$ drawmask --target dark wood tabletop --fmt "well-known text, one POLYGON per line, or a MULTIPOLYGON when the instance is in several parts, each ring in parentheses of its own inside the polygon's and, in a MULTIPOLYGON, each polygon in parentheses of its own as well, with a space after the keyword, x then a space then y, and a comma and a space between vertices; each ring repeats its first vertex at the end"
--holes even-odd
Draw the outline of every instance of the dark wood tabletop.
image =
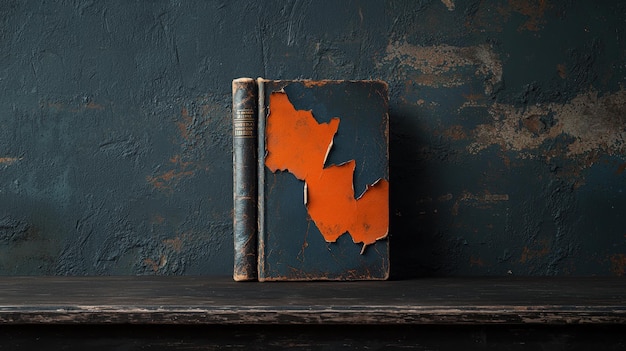
POLYGON ((626 324, 626 278, 580 277, 563 278, 547 277, 429 278, 399 281, 357 282, 282 282, 276 283, 234 282, 228 277, 141 276, 131 277, 67 277, 39 276, 35 277, 0 277, 0 324, 218 324, 222 325, 239 324, 259 325, 290 324, 402 325, 413 324, 432 325, 455 324, 461 325, 492 324, 626 324))

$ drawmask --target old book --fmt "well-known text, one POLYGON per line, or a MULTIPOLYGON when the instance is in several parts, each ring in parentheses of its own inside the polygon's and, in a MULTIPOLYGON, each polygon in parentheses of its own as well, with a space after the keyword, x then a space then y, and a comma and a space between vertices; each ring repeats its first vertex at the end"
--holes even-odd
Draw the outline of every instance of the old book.
POLYGON ((235 280, 380 280, 389 278, 389 264, 388 87, 383 81, 348 81, 274 80, 241 78, 233 81, 233 120, 235 280), (252 267, 251 258, 256 259, 256 267, 252 267), (249 104, 250 99, 256 101, 256 107, 249 104))
POLYGON ((257 183, 257 143, 258 91, 256 81, 248 78, 233 80, 232 87, 233 106, 232 110, 233 130, 233 199, 234 205, 233 220, 234 252, 234 265, 233 278, 237 281, 257 280, 257 183))

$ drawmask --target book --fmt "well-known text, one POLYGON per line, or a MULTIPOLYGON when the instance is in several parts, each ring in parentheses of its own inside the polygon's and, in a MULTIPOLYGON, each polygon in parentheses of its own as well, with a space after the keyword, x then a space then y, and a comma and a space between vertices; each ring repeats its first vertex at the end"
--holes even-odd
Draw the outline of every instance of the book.
POLYGON ((235 281, 257 280, 257 169, 257 129, 258 109, 257 86, 255 81, 251 79, 239 79, 232 82, 233 110, 233 201, 234 205, 233 220, 234 252, 234 268, 233 277, 235 281))
POLYGON ((277 80, 241 78, 233 81, 233 96, 234 262, 234 279, 267 281, 294 280, 383 280, 389 277, 389 184, 388 159, 388 87, 384 81, 277 80))

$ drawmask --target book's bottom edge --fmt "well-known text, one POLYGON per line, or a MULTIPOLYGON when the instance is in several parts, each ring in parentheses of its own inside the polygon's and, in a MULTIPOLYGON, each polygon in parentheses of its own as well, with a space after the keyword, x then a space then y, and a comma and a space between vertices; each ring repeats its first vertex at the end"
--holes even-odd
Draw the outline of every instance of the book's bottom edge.
POLYGON ((258 280, 256 276, 243 275, 233 275, 233 280, 237 282, 254 281, 258 280))
POLYGON ((258 280, 260 282, 312 282, 316 281, 341 282, 347 282, 370 281, 384 281, 389 280, 389 274, 387 273, 386 275, 379 277, 367 277, 345 278, 335 278, 319 277, 303 278, 295 277, 297 278, 281 277, 259 277, 258 280))

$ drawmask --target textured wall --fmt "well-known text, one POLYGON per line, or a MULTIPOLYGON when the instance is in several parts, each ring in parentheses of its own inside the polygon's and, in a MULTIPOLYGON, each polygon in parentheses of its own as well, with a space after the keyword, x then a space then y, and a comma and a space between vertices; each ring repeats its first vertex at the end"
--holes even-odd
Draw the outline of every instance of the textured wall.
POLYGON ((392 271, 396 277, 431 275, 624 275, 626 268, 626 153, 626 4, 620 1, 452 1, 155 1, 4 1, 0 3, 0 274, 230 274, 232 269, 230 80, 237 77, 362 79, 379 78, 391 83, 392 271))

